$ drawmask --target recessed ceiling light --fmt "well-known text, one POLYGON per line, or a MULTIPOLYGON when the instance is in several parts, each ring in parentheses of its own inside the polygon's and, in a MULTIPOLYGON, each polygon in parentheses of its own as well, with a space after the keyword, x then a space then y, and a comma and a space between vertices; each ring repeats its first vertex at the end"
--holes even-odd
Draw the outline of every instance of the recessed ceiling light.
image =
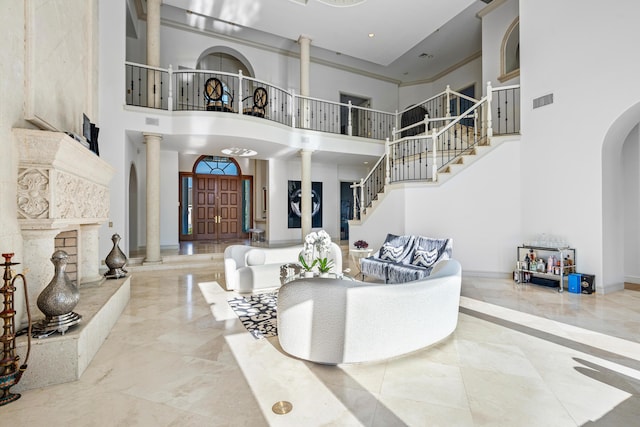
POLYGON ((366 165, 370 162, 367 161, 362 162, 366 165))
POLYGON ((369 32, 368 37, 371 38, 375 37, 375 34, 374 33, 370 33, 369 32))
POLYGON ((257 153, 256 151, 249 149, 236 147, 232 147, 230 148, 226 148, 221 150, 223 154, 230 156, 243 157, 247 157, 256 155, 257 153))

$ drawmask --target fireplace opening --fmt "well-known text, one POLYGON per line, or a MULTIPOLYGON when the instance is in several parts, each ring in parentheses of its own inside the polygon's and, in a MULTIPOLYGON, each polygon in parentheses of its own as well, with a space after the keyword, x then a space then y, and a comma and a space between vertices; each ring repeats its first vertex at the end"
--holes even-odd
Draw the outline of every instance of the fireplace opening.
POLYGON ((55 250, 64 250, 69 256, 66 268, 66 272, 70 280, 75 284, 77 284, 78 274, 78 230, 69 230, 59 233, 55 238, 55 250))

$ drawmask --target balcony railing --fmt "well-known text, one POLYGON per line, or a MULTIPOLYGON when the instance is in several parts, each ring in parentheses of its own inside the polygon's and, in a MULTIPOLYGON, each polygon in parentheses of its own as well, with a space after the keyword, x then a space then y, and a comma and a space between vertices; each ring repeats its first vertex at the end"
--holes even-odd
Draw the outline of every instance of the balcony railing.
POLYGON ((495 135, 516 134, 520 132, 520 85, 493 88, 488 82, 485 97, 479 100, 451 90, 449 86, 441 93, 399 112, 392 113, 299 95, 257 79, 227 72, 203 70, 180 70, 176 71, 127 62, 125 66, 127 82, 126 104, 130 105, 174 111, 214 111, 248 115, 277 122, 290 127, 336 134, 342 134, 386 141, 386 151, 365 179, 354 185, 354 218, 359 219, 388 183, 410 181, 437 181, 438 173, 461 156, 495 135))
POLYGON ((355 106, 350 103, 342 103, 302 96, 257 79, 227 72, 204 70, 181 70, 163 69, 129 62, 125 64, 127 84, 125 104, 173 111, 215 111, 255 116, 296 128, 382 140, 392 137, 392 131, 398 120, 398 114, 355 106))

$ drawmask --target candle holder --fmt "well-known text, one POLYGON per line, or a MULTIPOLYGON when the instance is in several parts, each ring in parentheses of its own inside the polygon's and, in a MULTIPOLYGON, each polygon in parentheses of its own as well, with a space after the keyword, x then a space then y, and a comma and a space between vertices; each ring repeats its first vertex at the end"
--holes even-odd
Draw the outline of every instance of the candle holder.
POLYGON ((3 279, 4 279, 4 284, 0 291, 3 295, 4 299, 3 304, 3 310, 0 315, 3 320, 3 333, 0 339, 2 346, 2 358, 0 361, 0 406, 5 405, 18 399, 22 395, 10 393, 10 388, 18 383, 27 367, 31 346, 31 317, 29 309, 27 286, 25 277, 21 273, 12 278, 12 273, 11 266, 19 264, 11 262, 14 253, 6 253, 1 255, 5 260, 3 266, 5 267, 3 279), (15 327, 15 315, 13 295, 16 289, 14 283, 17 278, 21 278, 23 284, 28 318, 28 344, 24 364, 19 365, 19 356, 15 354, 15 342, 16 338, 15 327))

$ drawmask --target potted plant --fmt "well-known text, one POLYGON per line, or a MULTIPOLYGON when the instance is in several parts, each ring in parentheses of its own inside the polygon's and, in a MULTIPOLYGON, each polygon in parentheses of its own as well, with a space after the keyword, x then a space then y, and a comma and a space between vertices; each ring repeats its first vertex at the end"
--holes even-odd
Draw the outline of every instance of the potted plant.
POLYGON ((329 273, 334 264, 334 261, 329 259, 326 257, 322 258, 319 258, 315 260, 313 260, 318 262, 318 269, 320 273, 320 277, 328 277, 328 273, 329 273))
POLYGON ((312 270, 317 263, 318 261, 317 259, 313 259, 313 261, 309 264, 305 258, 304 254, 302 251, 299 255, 299 262, 302 267, 304 270, 304 276, 307 277, 313 277, 313 272, 312 270))
POLYGON ((366 241, 362 240, 356 240, 358 241, 354 242, 354 246, 358 249, 364 249, 368 248, 368 244, 366 241))

